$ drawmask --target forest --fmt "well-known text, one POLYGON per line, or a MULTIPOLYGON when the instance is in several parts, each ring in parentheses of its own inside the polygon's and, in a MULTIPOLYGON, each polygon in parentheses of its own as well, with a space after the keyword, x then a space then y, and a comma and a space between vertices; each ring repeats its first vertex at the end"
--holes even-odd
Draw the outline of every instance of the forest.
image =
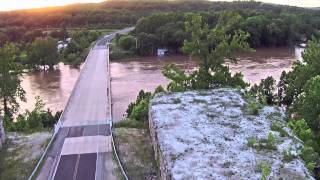
MULTIPOLYGON (((154 55, 157 48, 166 48, 172 53, 182 53, 181 49, 184 39, 191 36, 184 29, 185 14, 189 12, 197 12, 201 14, 209 27, 214 27, 220 14, 224 12, 231 11, 238 14, 241 18, 237 26, 230 30, 230 34, 239 29, 240 29, 250 34, 248 41, 251 47, 257 48, 262 47, 285 46, 292 45, 310 40, 312 36, 319 37, 320 21, 320 14, 318 10, 269 4, 251 1, 233 2, 183 1, 159 1, 161 0, 147 1, 122 0, 120 1, 110 1, 94 4, 79 4, 62 7, 54 7, 38 9, 13 11, 0 13, 0 48, 8 42, 17 44, 20 49, 29 51, 30 50, 26 47, 38 38, 45 38, 49 37, 63 41, 67 38, 73 36, 73 32, 94 30, 101 31, 108 29, 118 29, 131 26, 136 26, 135 31, 126 38, 122 37, 121 48, 125 51, 130 51, 126 54, 145 56, 154 55)), ((82 53, 75 53, 75 51, 83 50, 89 46, 85 43, 94 41, 99 35, 94 35, 95 39, 90 37, 86 41, 80 40, 77 44, 78 50, 74 49, 63 53, 61 60, 69 64, 78 65, 82 62, 78 58, 74 62, 70 60, 76 54, 80 55, 82 53)), ((120 53, 111 55, 117 59, 124 57, 120 53)), ((82 58, 86 55, 81 55, 82 58)))
MULTIPOLYGON (((239 12, 232 11, 233 14, 237 14, 239 18, 238 23, 229 30, 228 34, 234 34, 235 31, 240 30, 250 33, 249 34, 248 42, 252 48, 267 47, 274 47, 295 45, 299 43, 305 42, 313 37, 319 37, 320 22, 320 18, 310 18, 308 14, 291 13, 286 11, 279 14, 273 14, 269 12, 250 10, 239 10, 239 12)), ((155 54, 156 48, 167 48, 172 53, 181 52, 181 48, 185 39, 190 38, 190 33, 186 32, 184 25, 186 13, 158 13, 150 16, 139 19, 133 33, 125 38, 120 39, 119 45, 126 50, 135 49, 136 43, 135 38, 137 41, 136 53, 143 56, 155 54)), ((216 26, 219 16, 223 13, 227 13, 231 11, 221 11, 217 12, 204 12, 200 13, 206 24, 210 27, 216 26)), ((226 17, 225 22, 231 19, 226 17)))

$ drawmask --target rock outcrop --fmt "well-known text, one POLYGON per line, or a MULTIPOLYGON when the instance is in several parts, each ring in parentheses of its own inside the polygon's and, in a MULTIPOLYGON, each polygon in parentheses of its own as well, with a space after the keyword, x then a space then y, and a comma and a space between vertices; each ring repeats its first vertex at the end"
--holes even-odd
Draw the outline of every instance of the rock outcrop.
POLYGON ((200 92, 192 91, 180 93, 158 94, 150 102, 149 120, 150 132, 152 139, 157 161, 161 172, 161 179, 165 180, 200 179, 261 179, 262 175, 266 175, 272 179, 314 179, 310 175, 304 163, 298 156, 303 146, 300 140, 296 138, 286 126, 284 119, 284 113, 278 107, 265 107, 261 109, 257 115, 252 115, 248 109, 248 104, 240 92, 230 89, 215 89, 217 90, 203 91, 200 92))
POLYGON ((0 115, 0 150, 5 142, 5 133, 3 123, 3 119, 0 115))

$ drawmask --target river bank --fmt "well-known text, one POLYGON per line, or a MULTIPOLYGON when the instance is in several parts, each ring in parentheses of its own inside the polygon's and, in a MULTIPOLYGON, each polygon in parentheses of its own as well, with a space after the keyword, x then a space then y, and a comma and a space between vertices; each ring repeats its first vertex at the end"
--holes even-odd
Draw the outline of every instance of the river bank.
MULTIPOLYGON (((196 66, 196 62, 192 61, 189 57, 181 56, 169 56, 164 58, 152 57, 137 58, 124 61, 114 61, 110 62, 111 69, 112 87, 113 115, 114 120, 118 121, 122 119, 128 104, 135 100, 139 90, 151 91, 160 84, 164 86, 169 82, 162 75, 161 70, 166 64, 173 63, 179 67, 186 70, 193 70, 196 66)), ((75 69, 70 66, 60 63, 58 69, 44 73, 45 72, 33 72, 23 76, 22 85, 26 92, 27 102, 20 105, 20 113, 27 109, 32 109, 34 104, 34 97, 38 95, 42 98, 47 108, 51 109, 55 112, 63 109, 68 99, 80 72, 80 69, 75 69)), ((240 55, 238 64, 229 64, 231 72, 242 72, 246 81, 250 83, 258 83, 261 79, 271 76, 278 80, 282 71, 291 69, 292 65, 297 59, 301 59, 302 48, 285 47, 283 48, 267 48, 259 49, 254 53, 240 55)))

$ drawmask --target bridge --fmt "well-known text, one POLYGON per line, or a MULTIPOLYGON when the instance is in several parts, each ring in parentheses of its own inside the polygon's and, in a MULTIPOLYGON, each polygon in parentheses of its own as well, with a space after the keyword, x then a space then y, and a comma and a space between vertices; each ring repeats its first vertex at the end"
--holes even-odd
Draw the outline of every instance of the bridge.
POLYGON ((114 37, 116 33, 125 33, 130 31, 134 28, 127 28, 101 38, 90 51, 66 106, 55 128, 54 134, 50 141, 44 154, 41 158, 34 172, 29 179, 46 180, 111 180, 116 179, 115 170, 116 166, 112 160, 112 142, 111 132, 112 118, 111 95, 111 90, 109 64, 109 48, 108 44, 114 37))

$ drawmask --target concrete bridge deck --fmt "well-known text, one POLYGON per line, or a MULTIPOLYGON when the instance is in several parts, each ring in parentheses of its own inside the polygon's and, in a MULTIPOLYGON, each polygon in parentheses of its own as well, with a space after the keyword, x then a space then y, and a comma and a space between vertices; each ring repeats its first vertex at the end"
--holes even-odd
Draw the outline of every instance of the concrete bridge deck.
MULTIPOLYGON (((43 180, 111 180, 116 179, 114 165, 112 159, 111 132, 110 124, 112 119, 111 110, 111 104, 109 62, 109 48, 107 44, 116 35, 114 33, 100 39, 89 53, 86 60, 77 82, 56 128, 56 133, 48 151, 41 170, 36 179, 43 180)), ((124 33, 133 29, 128 28, 115 33, 124 33)))

